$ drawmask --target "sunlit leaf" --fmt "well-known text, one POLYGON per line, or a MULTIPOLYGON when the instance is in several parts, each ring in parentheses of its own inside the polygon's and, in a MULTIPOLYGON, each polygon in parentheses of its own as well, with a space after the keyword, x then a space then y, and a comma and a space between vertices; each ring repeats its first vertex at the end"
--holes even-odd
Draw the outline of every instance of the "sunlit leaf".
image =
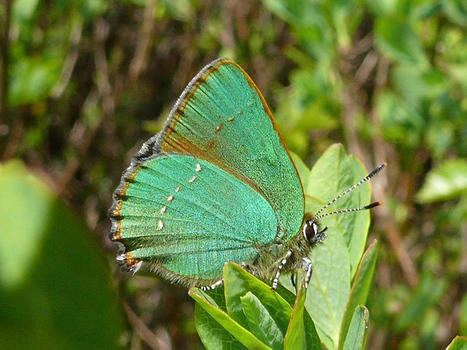
POLYGON ((302 183, 303 188, 307 188, 308 186, 309 174, 310 170, 308 168, 304 163, 301 158, 294 153, 290 153, 295 166, 297 170, 302 183))
POLYGON ((465 350, 467 347, 467 337, 465 336, 456 336, 448 346, 446 349, 447 350, 465 350))
POLYGON ((302 278, 298 291, 296 300, 290 320, 286 336, 285 335, 284 349, 288 349, 292 350, 297 349, 311 349, 311 344, 307 348, 306 334, 306 330, 304 326, 304 313, 305 312, 304 306, 306 295, 306 290, 304 287, 304 279, 302 278))
MULTIPOLYGON (((353 156, 346 153, 342 145, 337 144, 328 148, 314 165, 310 173, 307 186, 305 193, 320 200, 324 204, 363 178, 367 173, 360 161, 353 156)), ((351 268, 351 278, 355 274, 358 264, 363 253, 366 241, 370 219, 367 211, 362 212, 338 215, 329 218, 331 222, 336 220, 337 227, 329 230, 333 236, 341 235, 344 239, 345 243, 348 248, 351 268)), ((370 187, 368 183, 365 183, 352 192, 343 197, 327 210, 330 211, 342 208, 353 208, 365 205, 370 202, 370 187)), ((311 208, 312 215, 322 204, 316 203, 315 208, 311 208)), ((321 221, 323 225, 331 225, 326 218, 321 221)))
POLYGON ((249 292, 253 293, 261 302, 284 335, 285 335, 292 310, 291 305, 276 292, 272 290, 270 286, 246 272, 239 266, 233 263, 227 263, 224 268, 225 297, 227 310, 230 316, 245 327, 248 326, 244 313, 241 298, 249 292))
POLYGON ((215 350, 219 349, 226 350, 246 349, 247 348, 243 345, 223 327, 206 311, 197 303, 195 306, 195 323, 198 334, 204 346, 209 350, 215 350))
POLYGON ((449 160, 437 167, 431 170, 428 174, 424 184, 417 194, 417 200, 421 203, 426 203, 452 199, 467 193, 467 160, 458 158, 449 160))
POLYGON ((442 279, 436 279, 430 275, 426 274, 421 277, 421 278, 416 289, 404 309, 400 314, 395 325, 396 329, 403 330, 420 321, 424 316, 425 311, 427 310, 440 298, 446 287, 446 281, 442 279))
POLYGON ((467 334, 467 294, 465 294, 462 299, 461 301, 460 312, 459 311, 460 316, 459 334, 467 334))
POLYGON ((233 336, 242 344, 246 347, 252 349, 271 349, 263 343, 249 331, 240 325, 226 313, 211 303, 210 304, 209 298, 206 293, 196 288, 190 289, 189 294, 212 318, 233 336))
MULTIPOLYGON (((368 212, 325 218, 321 223, 327 226, 329 234, 324 243, 317 246, 311 253, 314 269, 305 305, 313 319, 322 342, 328 347, 332 348, 338 345, 341 325, 350 291, 351 272, 356 270, 359 261, 362 255, 368 229, 369 221, 368 212)), ((316 163, 310 173, 308 186, 304 191, 312 197, 307 198, 307 210, 313 213, 325 203, 355 183, 366 175, 362 165, 354 158, 345 154, 341 145, 333 145, 325 153, 316 163)), ((367 184, 345 197, 330 209, 357 207, 370 202, 369 188, 367 184)), ((290 288, 290 284, 284 279, 280 281, 290 288)))
POLYGON ((283 349, 283 342, 284 338, 282 333, 274 320, 258 298, 249 291, 245 296, 241 297, 241 301, 243 306, 243 310, 249 326, 249 330, 254 334, 264 343, 274 349, 283 349))
POLYGON ((404 18, 393 16, 395 17, 381 18, 376 21, 375 36, 375 40, 378 47, 384 54, 398 61, 405 62, 409 62, 415 64, 426 65, 427 63, 423 50, 413 27, 404 18))
POLYGON ((350 294, 349 299, 342 324, 340 339, 341 343, 340 346, 341 348, 345 337, 348 332, 352 317, 354 317, 354 312, 356 309, 357 305, 363 305, 366 303, 374 273, 378 254, 378 245, 375 240, 368 248, 362 258, 355 277, 350 294))
POLYGON ((360 350, 365 348, 366 340, 368 332, 369 313, 365 306, 360 305, 355 308, 345 340, 343 346, 343 350, 360 350))

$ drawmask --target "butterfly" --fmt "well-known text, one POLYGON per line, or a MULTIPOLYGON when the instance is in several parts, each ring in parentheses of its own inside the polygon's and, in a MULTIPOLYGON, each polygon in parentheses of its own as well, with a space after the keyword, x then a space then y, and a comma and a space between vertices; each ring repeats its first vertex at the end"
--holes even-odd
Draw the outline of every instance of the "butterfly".
POLYGON ((223 265, 227 262, 236 262, 261 279, 272 281, 272 288, 276 290, 281 273, 303 269, 307 286, 312 275, 312 263, 309 257, 310 250, 325 239, 326 228, 321 228, 319 218, 334 214, 369 209, 381 203, 376 202, 363 207, 339 210, 331 213, 324 211, 327 207, 381 170, 385 164, 378 167, 359 182, 338 196, 313 215, 305 213, 305 198, 303 188, 295 166, 284 142, 280 135, 268 105, 254 82, 238 64, 229 59, 218 59, 205 66, 191 81, 178 99, 161 131, 145 142, 133 158, 113 196, 114 201, 110 211, 112 240, 121 244, 122 250, 117 258, 128 271, 136 272, 145 261, 155 273, 172 282, 210 290, 222 284, 223 265))

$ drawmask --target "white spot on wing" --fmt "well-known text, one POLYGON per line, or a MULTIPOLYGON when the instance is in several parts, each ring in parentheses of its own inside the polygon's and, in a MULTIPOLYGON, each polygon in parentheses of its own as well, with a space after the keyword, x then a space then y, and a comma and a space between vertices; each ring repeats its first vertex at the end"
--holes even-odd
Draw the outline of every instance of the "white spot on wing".
POLYGON ((169 195, 167 199, 168 202, 172 201, 174 198, 174 196, 173 195, 169 195))
POLYGON ((198 163, 197 162, 195 170, 196 172, 200 172, 202 169, 200 164, 198 163))
POLYGON ((193 183, 196 179, 196 176, 194 176, 189 180, 188 181, 189 183, 193 183))
POLYGON ((160 231, 161 230, 164 228, 164 224, 162 220, 160 220, 158 221, 158 225, 156 229, 156 230, 160 231))
POLYGON ((165 206, 161 208, 160 213, 163 214, 166 212, 167 208, 166 206, 165 206))

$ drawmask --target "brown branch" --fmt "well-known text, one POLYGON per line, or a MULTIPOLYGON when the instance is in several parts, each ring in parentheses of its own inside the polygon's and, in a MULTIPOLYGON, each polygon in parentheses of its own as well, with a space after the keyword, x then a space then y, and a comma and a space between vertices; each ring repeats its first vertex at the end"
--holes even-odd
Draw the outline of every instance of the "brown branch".
POLYGON ((14 156, 17 149, 21 142, 21 138, 23 134, 23 120, 19 118, 15 118, 12 123, 11 130, 9 133, 10 135, 6 144, 4 150, 2 157, 4 161, 8 160, 14 156))
MULTIPOLYGON (((406 248, 400 234, 393 216, 388 210, 386 206, 382 206, 380 210, 375 211, 379 221, 384 223, 384 228, 386 232, 386 236, 392 249, 395 253, 398 260, 407 283, 413 288, 418 284, 418 273, 412 258, 406 248)), ((394 159, 390 148, 383 139, 381 133, 376 133, 373 142, 373 148, 374 158, 379 162, 388 161, 391 167, 391 159, 394 159)), ((382 87, 386 85, 389 67, 389 63, 384 57, 380 56, 376 72, 374 97, 376 99, 382 87)), ((388 168, 388 172, 382 173, 381 180, 375 183, 373 187, 373 192, 376 198, 384 198, 385 189, 389 183, 388 168)), ((375 130, 381 130, 380 123, 380 118, 378 117, 376 107, 374 107, 370 114, 372 122, 375 126, 375 130)), ((395 163, 393 166, 397 166, 395 163)))
POLYGON ((170 345, 163 341, 146 326, 145 324, 136 314, 126 302, 124 302, 123 305, 126 314, 129 322, 133 328, 142 340, 152 349, 160 350, 171 349, 170 345))
POLYGON ((63 68, 60 79, 56 85, 53 88, 51 92, 51 96, 55 98, 59 98, 63 93, 67 86, 71 77, 79 55, 79 44, 81 40, 82 33, 83 27, 83 20, 78 20, 74 25, 71 31, 70 36, 70 48, 69 53, 66 58, 64 63, 63 68))
MULTIPOLYGON (((349 147, 350 152, 356 154, 368 167, 372 162, 372 158, 379 162, 387 161, 391 164, 392 157, 388 154, 390 147, 384 141, 381 134, 377 133, 373 140, 373 147, 362 147, 359 140, 358 131, 353 120, 368 97, 366 95, 363 85, 376 67, 376 72, 374 78, 375 85, 372 96, 374 101, 383 87, 387 84, 389 67, 388 61, 367 45, 372 43, 368 36, 361 40, 361 45, 357 44, 356 48, 346 52, 340 71, 342 81, 346 83, 341 94, 343 109, 341 116, 344 134, 349 147), (363 53, 366 48, 370 49, 363 59, 355 74, 347 61, 352 57, 357 57, 363 53)), ((393 216, 385 206, 375 212, 380 222, 384 222, 384 227, 388 241, 398 260, 406 280, 411 287, 415 287, 418 281, 418 274, 414 263, 403 242, 396 222, 393 216)), ((388 184, 388 172, 384 172, 378 181, 374 185, 374 197, 380 199, 384 198, 386 184, 388 184)), ((381 130, 375 103, 369 113, 376 130, 381 130)))
MULTIPOLYGON (((96 68, 96 87, 92 89, 87 98, 82 109, 82 113, 86 112, 90 106, 101 102, 103 115, 93 124, 87 129, 82 115, 75 123, 70 134, 70 141, 71 147, 77 149, 79 156, 85 154, 91 145, 92 140, 102 124, 104 120, 112 118, 115 107, 115 97, 112 92, 105 50, 105 42, 108 36, 109 30, 108 23, 102 18, 97 18, 94 24, 94 57, 96 68)), ((67 187, 82 164, 79 159, 75 158, 68 163, 57 182, 58 194, 63 195, 68 194, 67 187)))
POLYGON ((95 23, 95 39, 94 44, 95 60, 97 76, 96 83, 97 81, 97 88, 102 101, 102 108, 104 113, 104 117, 110 117, 113 115, 115 107, 115 101, 112 94, 112 90, 109 77, 109 72, 105 50, 105 42, 108 36, 109 30, 109 24, 102 18, 98 18, 95 23))
POLYGON ((140 39, 137 43, 135 54, 130 64, 128 74, 130 83, 132 84, 136 83, 139 78, 141 74, 145 69, 147 65, 150 49, 154 35, 155 23, 154 14, 154 10, 156 6, 156 0, 149 0, 145 8, 143 17, 143 21, 140 34, 138 36, 140 39))
POLYGON ((367 152, 365 152, 360 144, 358 131, 354 119, 359 111, 357 106, 358 102, 358 91, 354 84, 348 84, 341 93, 341 101, 344 108, 343 109, 341 115, 341 120, 346 141, 348 145, 350 153, 355 154, 360 159, 361 159, 368 169, 371 162, 367 152))
POLYGON ((361 85, 366 82, 369 78, 371 73, 376 66, 378 62, 378 54, 374 51, 370 51, 364 58, 362 63, 358 69, 355 74, 355 78, 357 82, 361 85))
POLYGON ((404 276, 411 288, 415 288, 418 282, 418 274, 412 259, 407 250, 396 227, 396 224, 393 217, 389 212, 385 206, 380 212, 379 217, 382 222, 385 222, 385 227, 387 238, 392 248, 396 255, 402 269, 404 276))

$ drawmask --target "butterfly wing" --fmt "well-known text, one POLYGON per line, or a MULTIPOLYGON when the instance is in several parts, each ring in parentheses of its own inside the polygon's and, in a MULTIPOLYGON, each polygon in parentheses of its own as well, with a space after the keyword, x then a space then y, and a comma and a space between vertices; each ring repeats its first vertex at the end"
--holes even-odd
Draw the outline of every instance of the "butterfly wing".
POLYGON ((141 261, 149 262, 154 269, 169 280, 187 285, 207 286, 221 278, 223 266, 226 261, 253 262, 257 255, 260 247, 271 242, 275 238, 277 223, 273 210, 267 200, 250 186, 224 170, 209 162, 189 155, 167 154, 152 157, 143 161, 135 161, 125 173, 121 184, 115 193, 115 201, 111 212, 112 220, 112 239, 121 242, 125 247, 125 252, 121 257, 130 269, 135 269, 141 261))
POLYGON ((268 107, 256 86, 243 69, 231 60, 220 59, 205 67, 189 84, 175 105, 161 133, 148 140, 134 158, 114 196, 114 204, 111 209, 112 239, 124 244, 124 254, 120 256, 130 270, 136 270, 142 261, 149 261, 157 271, 168 279, 190 285, 208 285, 221 277, 223 264, 227 261, 254 263, 260 249, 279 238, 287 241, 299 231, 303 220, 304 206, 303 190, 295 168, 274 124, 268 107))
POLYGON ((188 154, 208 161, 247 183, 266 198, 270 204, 277 218, 277 237, 288 240, 298 232, 302 224, 304 212, 304 199, 303 190, 297 172, 273 121, 270 110, 256 85, 242 68, 229 59, 219 59, 204 68, 189 84, 175 105, 163 130, 148 151, 153 152, 188 154))

